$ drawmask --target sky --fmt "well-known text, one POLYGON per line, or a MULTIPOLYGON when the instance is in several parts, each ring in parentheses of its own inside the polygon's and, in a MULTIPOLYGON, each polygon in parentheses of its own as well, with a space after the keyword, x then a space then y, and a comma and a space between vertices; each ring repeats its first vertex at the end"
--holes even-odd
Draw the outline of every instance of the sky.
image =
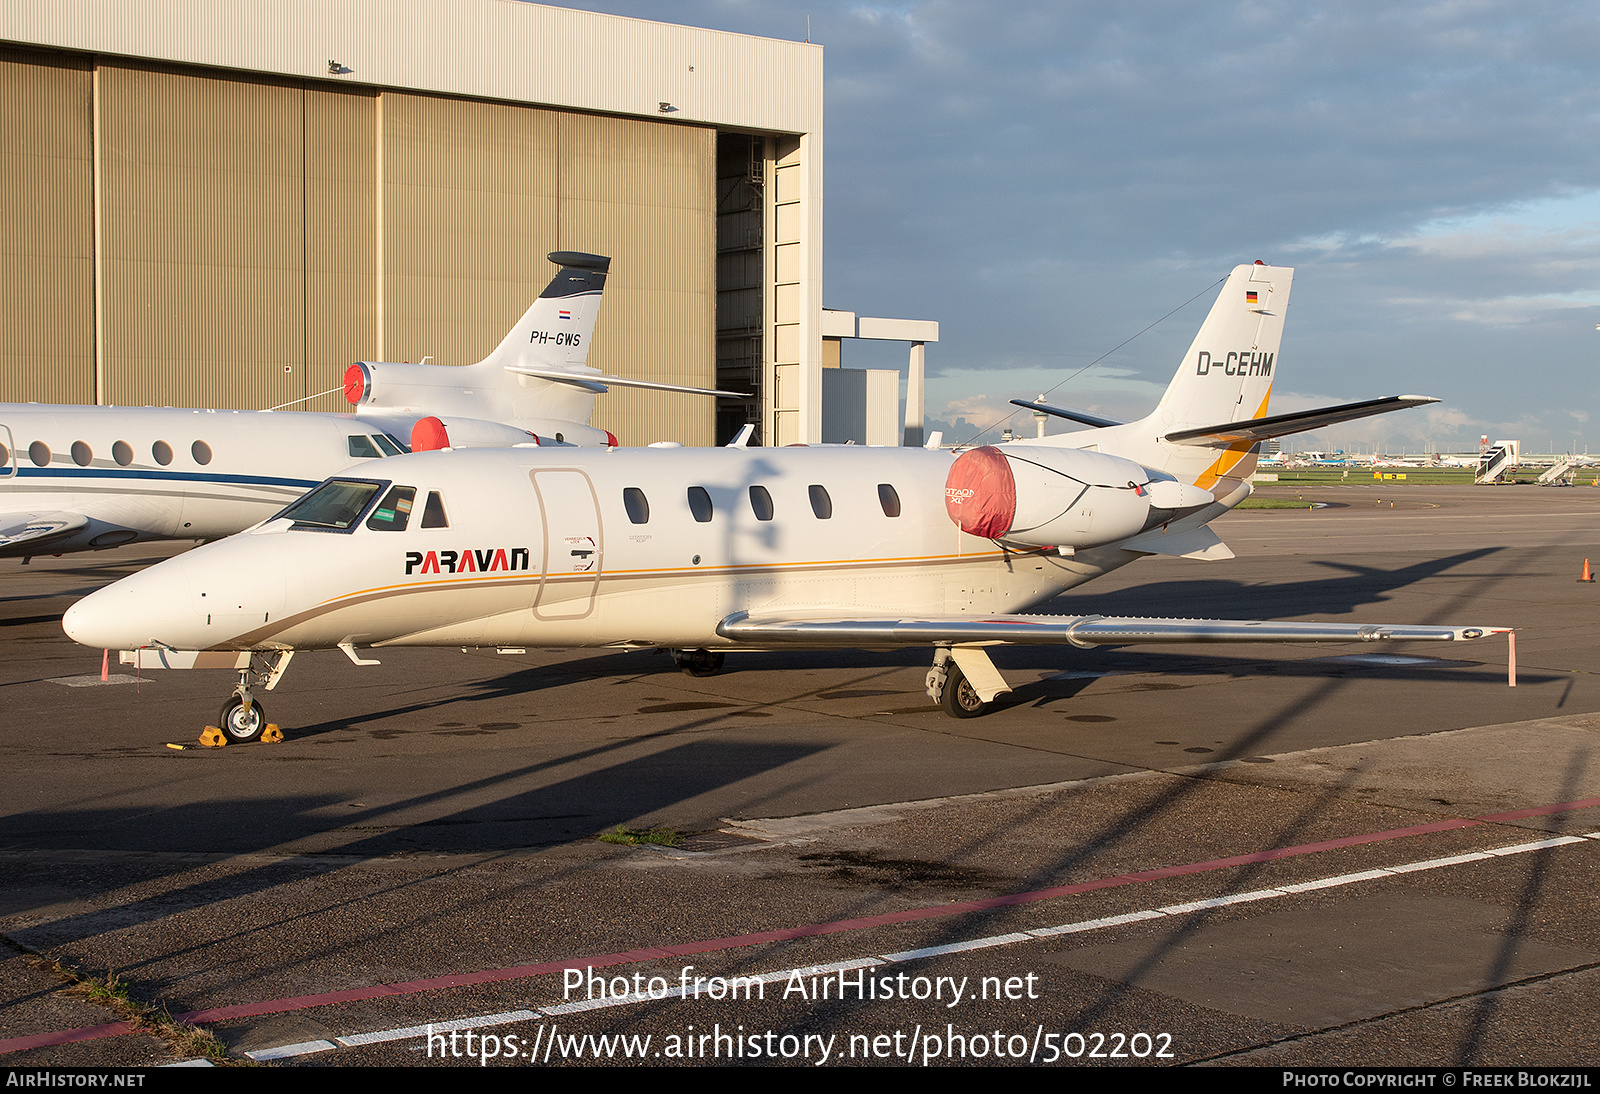
MULTIPOLYGON (((1289 439, 1288 448, 1474 451, 1480 434, 1523 440, 1524 452, 1600 450, 1595 372, 1600 343, 1600 7, 1562 2, 1325 3, 1053 2, 780 3, 775 0, 579 0, 562 6, 822 44, 825 76, 824 305, 861 314, 939 320, 941 340, 927 349, 929 425, 958 442, 1006 418, 1006 400, 1053 390, 1050 401, 1120 417, 1142 417, 1160 396, 1229 269, 1257 259, 1297 269, 1272 400, 1273 413, 1394 394, 1436 395, 1442 403, 1289 439)), ((903 368, 903 349, 887 344, 846 344, 845 365, 903 368)), ((1031 434, 1031 415, 1022 411, 1010 424, 1031 434)))

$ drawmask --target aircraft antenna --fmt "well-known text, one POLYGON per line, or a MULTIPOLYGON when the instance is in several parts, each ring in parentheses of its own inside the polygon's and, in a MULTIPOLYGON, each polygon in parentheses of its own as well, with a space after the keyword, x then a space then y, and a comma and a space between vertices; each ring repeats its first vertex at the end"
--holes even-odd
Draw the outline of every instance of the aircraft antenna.
POLYGON ((325 395, 332 394, 343 390, 343 386, 341 385, 327 391, 295 400, 269 408, 266 408, 263 412, 275 411, 283 408, 301 403, 307 402, 325 395))
MULTIPOLYGON (((1073 372, 1039 396, 1037 401, 1042 402, 1050 395, 1080 374, 1113 354, 1146 332, 1228 280, 1225 275, 1173 309, 1090 362, 1073 372)), ((1003 418, 980 430, 967 440, 953 447, 957 451, 973 443, 979 437, 1007 423, 1020 412, 1020 408, 1008 414, 1003 418)))

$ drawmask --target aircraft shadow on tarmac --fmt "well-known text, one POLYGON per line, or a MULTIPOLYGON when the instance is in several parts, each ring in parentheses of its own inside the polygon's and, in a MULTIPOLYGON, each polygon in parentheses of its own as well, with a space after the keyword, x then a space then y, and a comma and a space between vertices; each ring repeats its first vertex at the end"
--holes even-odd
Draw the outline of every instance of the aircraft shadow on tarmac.
MULTIPOLYGON (((1067 593, 1034 610, 1062 614, 1151 615, 1170 617, 1205 617, 1287 619, 1304 615, 1347 616, 1369 605, 1384 604, 1393 593, 1501 551, 1500 547, 1486 547, 1417 562, 1394 570, 1343 562, 1310 559, 1313 565, 1344 572, 1319 579, 1268 583, 1207 579, 1147 583, 1108 593, 1067 593)), ((1434 610, 1460 611, 1471 604, 1443 597, 1434 610)), ((1476 580, 1491 582, 1501 580, 1505 574, 1474 575, 1476 580)), ((1406 622, 1441 622, 1437 620, 1410 619, 1406 622)))
MULTIPOLYGON (((84 867, 116 875, 102 889, 134 887, 148 894, 124 903, 69 915, 23 930, 32 945, 56 945, 329 873, 355 860, 410 854, 492 855, 590 840, 618 826, 649 827, 659 811, 802 760, 827 746, 702 738, 607 763, 607 754, 636 749, 643 738, 635 735, 456 785, 427 790, 380 807, 351 808, 337 796, 219 797, 156 809, 30 811, 0 820, 0 845, 9 850, 52 849, 131 853, 116 866, 84 867), (187 883, 181 876, 197 866, 192 855, 241 855, 282 852, 286 857, 187 883), (315 836, 317 851, 297 854, 286 844, 315 836), (547 782, 545 777, 574 766, 583 769, 547 782), (156 879, 175 874, 175 884, 168 889, 156 879), (177 853, 171 857, 147 854, 153 847, 177 853), (419 810, 420 819, 401 819, 419 810)), ((758 815, 783 809, 772 797, 795 789, 787 784, 735 804, 735 811, 758 815)), ((19 891, 41 882, 49 889, 53 860, 43 859, 37 868, 13 861, 19 891)), ((14 898, 6 903, 10 916, 28 914, 14 898)), ((713 827, 719 818, 713 813, 700 819, 713 827)), ((150 960, 165 961, 171 954, 151 954, 150 960)), ((717 809, 729 809, 724 796, 717 809)))

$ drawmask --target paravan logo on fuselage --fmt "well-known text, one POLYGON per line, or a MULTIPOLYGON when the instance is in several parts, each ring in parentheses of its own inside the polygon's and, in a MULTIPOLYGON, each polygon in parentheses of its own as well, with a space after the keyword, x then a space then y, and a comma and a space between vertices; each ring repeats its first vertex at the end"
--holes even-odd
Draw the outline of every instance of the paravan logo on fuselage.
POLYGON ((405 574, 454 574, 526 571, 530 568, 530 550, 525 547, 477 550, 405 552, 405 574))

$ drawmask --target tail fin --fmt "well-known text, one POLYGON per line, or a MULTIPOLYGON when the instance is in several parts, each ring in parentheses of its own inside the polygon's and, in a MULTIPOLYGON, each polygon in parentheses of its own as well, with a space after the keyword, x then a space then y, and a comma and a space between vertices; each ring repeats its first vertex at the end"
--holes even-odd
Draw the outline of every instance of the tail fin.
POLYGON ((539 434, 593 435, 593 443, 607 444, 607 434, 588 425, 600 385, 582 382, 597 371, 585 366, 610 262, 610 258, 579 252, 554 252, 547 257, 562 268, 489 356, 474 365, 460 366, 358 361, 345 374, 345 395, 361 415, 432 414, 508 423, 539 434), (574 374, 579 383, 559 383, 506 371, 514 366, 574 374))
POLYGON ((1266 416, 1293 275, 1292 268, 1269 266, 1259 263, 1235 267, 1150 420, 1164 433, 1266 416))
POLYGON ((550 368, 578 372, 584 368, 611 259, 581 252, 551 252, 548 258, 562 268, 493 352, 474 368, 485 370, 516 366, 550 368))

